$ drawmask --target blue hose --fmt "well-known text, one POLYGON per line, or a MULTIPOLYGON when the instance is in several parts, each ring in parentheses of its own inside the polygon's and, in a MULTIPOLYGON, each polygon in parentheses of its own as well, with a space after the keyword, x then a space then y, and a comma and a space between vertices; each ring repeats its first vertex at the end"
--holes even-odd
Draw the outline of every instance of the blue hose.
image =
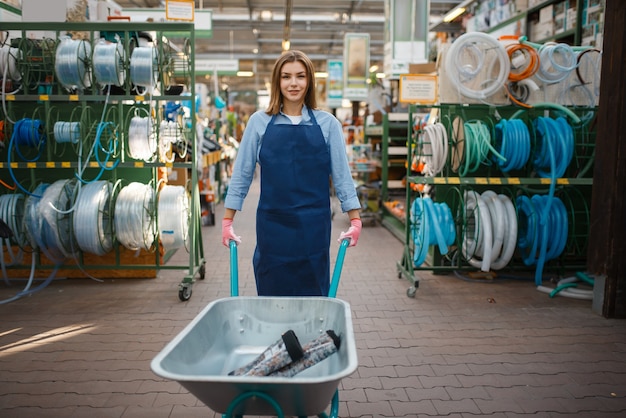
POLYGON ((505 159, 495 158, 494 159, 504 173, 514 170, 522 169, 526 164, 530 155, 530 134, 527 126, 522 120, 516 119, 507 120, 502 118, 495 126, 495 148, 505 159))
POLYGON ((414 259, 414 265, 418 267, 422 265, 426 259, 428 251, 430 245, 438 245, 440 253, 443 255, 447 254, 449 246, 453 244, 456 238, 456 230, 450 209, 446 203, 435 203, 429 198, 416 198, 413 203, 411 209, 411 230, 415 246, 414 259))

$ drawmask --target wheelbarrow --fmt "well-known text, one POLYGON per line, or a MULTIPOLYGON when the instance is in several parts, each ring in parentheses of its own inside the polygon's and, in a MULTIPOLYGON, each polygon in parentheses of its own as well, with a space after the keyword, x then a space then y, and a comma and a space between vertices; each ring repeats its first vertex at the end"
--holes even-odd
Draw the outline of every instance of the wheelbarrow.
POLYGON ((338 417, 338 386, 342 378, 349 376, 357 369, 358 363, 350 307, 347 302, 335 299, 348 240, 342 240, 331 280, 329 297, 263 297, 238 296, 237 245, 231 241, 231 297, 216 300, 208 304, 151 362, 152 371, 163 378, 176 381, 210 408, 226 417, 247 415, 266 416, 312 416, 327 417, 326 410, 330 404, 330 417, 338 417), (232 376, 229 372, 251 362, 287 330, 291 330, 303 341, 311 341, 331 328, 341 338, 340 347, 335 354, 291 377, 257 376, 232 376))

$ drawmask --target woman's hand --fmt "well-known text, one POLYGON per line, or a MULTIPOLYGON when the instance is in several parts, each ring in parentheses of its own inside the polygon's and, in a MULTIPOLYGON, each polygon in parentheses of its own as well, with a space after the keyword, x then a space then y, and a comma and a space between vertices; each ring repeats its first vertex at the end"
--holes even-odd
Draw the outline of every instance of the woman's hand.
POLYGON ((350 241, 349 247, 356 246, 359 238, 362 227, 362 223, 360 218, 354 218, 350 220, 351 227, 345 232, 341 232, 340 237, 338 241, 340 242, 344 239, 349 239, 350 241))
POLYGON ((234 234, 234 230, 232 225, 233 223, 233 218, 223 218, 222 223, 222 241, 223 245, 229 248, 230 246, 229 244, 231 240, 235 241, 237 244, 241 244, 241 237, 234 234))

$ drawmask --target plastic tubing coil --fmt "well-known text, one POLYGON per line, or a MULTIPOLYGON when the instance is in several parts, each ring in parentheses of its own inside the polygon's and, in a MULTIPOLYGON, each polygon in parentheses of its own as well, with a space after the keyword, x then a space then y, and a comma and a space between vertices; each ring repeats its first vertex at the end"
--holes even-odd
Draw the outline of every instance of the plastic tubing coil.
POLYGON ((422 158, 425 164, 425 174, 429 176, 435 176, 441 172, 445 166, 447 160, 449 149, 448 138, 445 126, 439 123, 424 126, 422 137, 421 135, 422 145, 422 158))
POLYGON ((453 244, 456 238, 456 231, 450 208, 444 203, 434 203, 431 198, 427 197, 422 198, 418 197, 413 202, 411 209, 411 229, 415 247, 414 258, 413 262, 416 267, 420 266, 425 262, 430 244, 439 246, 440 254, 444 255, 448 253, 448 247, 453 244))
POLYGON ((518 119, 501 119, 495 126, 495 144, 494 146, 498 153, 502 155, 503 159, 495 158, 494 159, 504 173, 521 169, 527 164, 530 155, 531 147, 531 141, 529 129, 523 121, 518 119))
POLYGON ((115 215, 114 219, 116 235, 119 242, 125 247, 134 251, 140 249, 150 250, 156 238, 155 193, 154 189, 150 186, 136 182, 132 182, 121 189, 116 199, 115 206, 115 215))
POLYGON ((49 235, 48 247, 52 246, 67 258, 75 256, 78 252, 78 248, 72 232, 72 221, 70 215, 65 211, 74 205, 73 198, 77 183, 66 179, 62 179, 54 182, 47 188, 42 196, 38 208, 40 214, 45 221, 49 229, 49 235))
POLYGON ((548 195, 533 195, 530 199, 526 196, 522 195, 517 197, 516 202, 518 213, 518 247, 522 253, 523 262, 527 265, 536 265, 535 282, 537 286, 541 285, 543 267, 545 262, 559 257, 565 249, 568 233, 568 218, 565 206, 559 198, 548 195))
POLYGON ((463 177, 470 173, 474 172, 483 164, 491 165, 491 161, 489 158, 491 152, 495 158, 502 160, 506 159, 491 145, 492 138, 490 130, 485 122, 478 120, 464 122, 464 128, 465 142, 463 159, 459 171, 459 175, 463 177))
POLYGON ((495 37, 479 32, 469 32, 462 35, 453 42, 446 55, 446 69, 448 77, 452 83, 462 95, 474 99, 483 100, 491 96, 504 86, 509 76, 510 70, 510 64, 508 55, 503 45, 495 37), (479 48, 478 44, 485 45, 484 49, 479 48), (497 75, 493 76, 494 69, 497 70, 497 75))
POLYGON ((121 86, 125 80, 125 73, 124 68, 125 52, 121 43, 110 43, 102 39, 94 46, 93 61, 94 76, 96 81, 101 85, 110 85, 121 86))
MULTIPOLYGON (((19 157, 24 161, 29 162, 37 161, 40 157, 44 147, 46 139, 43 121, 36 119, 25 118, 17 121, 14 126, 12 135, 9 142, 9 146, 7 154, 7 168, 12 179, 19 189, 30 196, 32 193, 21 185, 14 175, 12 163, 13 149, 19 157), (21 147, 36 148, 38 151, 35 157, 29 159, 24 156, 20 149, 21 147)), ((38 194, 34 196, 40 197, 38 194)))
POLYGON ((55 122, 53 130, 55 141, 58 143, 68 143, 77 144, 80 139, 80 122, 71 122, 59 121, 55 122))
POLYGON ((539 67, 539 56, 536 49, 526 44, 517 43, 507 44, 505 48, 511 63, 511 67, 515 70, 511 70, 508 79, 515 82, 520 81, 533 76, 537 71, 539 67))
POLYGON ((540 64, 536 76, 540 80, 548 84, 553 84, 564 80, 570 75, 571 71, 575 69, 577 65, 577 59, 575 51, 568 44, 550 42, 541 46, 538 51, 540 64))
POLYGON ((61 41, 57 48, 55 56, 55 71, 57 78, 62 86, 69 90, 76 89, 83 89, 91 86, 89 68, 86 63, 91 57, 91 44, 83 40, 75 40, 65 37, 61 41))
POLYGON ((470 265, 483 271, 502 269, 508 264, 512 257, 515 249, 517 238, 517 218, 514 205, 508 197, 502 194, 497 194, 493 191, 488 190, 479 195, 476 191, 465 191, 465 210, 466 218, 473 214, 473 231, 466 227, 463 232, 463 237, 462 253, 470 265))
POLYGON ((158 78, 158 54, 156 49, 152 47, 135 47, 131 55, 130 64, 130 76, 131 80, 135 85, 147 88, 151 88, 155 86, 158 78))
POLYGON ((542 177, 551 177, 556 178, 563 177, 573 157, 574 141, 574 137, 573 130, 564 117, 560 117, 555 120, 548 117, 539 117, 533 120, 533 126, 536 133, 537 143, 533 157, 533 164, 538 174, 542 177))
POLYGON ((158 194, 157 213, 158 211, 158 231, 161 243, 166 252, 172 250, 184 247, 189 251, 189 233, 190 211, 190 197, 184 186, 165 185, 158 194))
POLYGON ((74 232, 77 243, 81 250, 97 255, 104 255, 113 249, 113 221, 110 215, 111 211, 110 204, 110 197, 112 186, 108 181, 95 181, 82 187, 78 194, 73 219, 73 224, 74 232))
POLYGON ((151 161, 154 157, 157 150, 157 145, 156 134, 153 128, 154 123, 151 117, 134 116, 130 121, 128 138, 129 154, 132 158, 145 161, 151 161))

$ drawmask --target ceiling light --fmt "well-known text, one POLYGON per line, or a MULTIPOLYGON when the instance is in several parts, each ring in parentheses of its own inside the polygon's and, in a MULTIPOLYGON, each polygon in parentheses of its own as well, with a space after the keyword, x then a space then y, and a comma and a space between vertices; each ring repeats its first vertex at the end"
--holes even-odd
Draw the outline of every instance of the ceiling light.
POLYGON ((466 9, 465 7, 457 7, 448 12, 443 19, 444 23, 448 23, 452 21, 464 13, 465 13, 466 9))
POLYGON ((251 71, 239 71, 235 74, 239 77, 251 77, 255 74, 251 71))
POLYGON ((271 10, 264 10, 260 12, 260 19, 266 21, 271 21, 273 18, 273 14, 271 10))
POLYGON ((288 40, 283 40, 282 43, 282 50, 285 51, 289 50, 290 48, 290 41, 288 40))
POLYGON ((318 78, 326 78, 328 77, 328 73, 326 72, 315 72, 315 77, 318 78))

